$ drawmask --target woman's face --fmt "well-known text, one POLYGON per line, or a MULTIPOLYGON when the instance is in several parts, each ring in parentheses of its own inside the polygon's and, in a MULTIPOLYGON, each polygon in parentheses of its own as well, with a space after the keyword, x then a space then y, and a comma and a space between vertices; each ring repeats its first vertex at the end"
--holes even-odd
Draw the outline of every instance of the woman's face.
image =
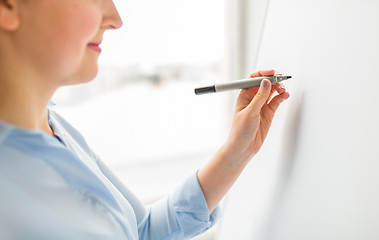
POLYGON ((98 68, 97 64, 97 60, 101 50, 97 45, 102 41, 104 32, 108 29, 115 29, 121 27, 122 22, 112 0, 20 0, 20 16, 21 24, 19 28, 15 33, 19 54, 26 62, 30 63, 37 72, 49 77, 58 86, 80 83, 90 81, 96 76, 98 68))

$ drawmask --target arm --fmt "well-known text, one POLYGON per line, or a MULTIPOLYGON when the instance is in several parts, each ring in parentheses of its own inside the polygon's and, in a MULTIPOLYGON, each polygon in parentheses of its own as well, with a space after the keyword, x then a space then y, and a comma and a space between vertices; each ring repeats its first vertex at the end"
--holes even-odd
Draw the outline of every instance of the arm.
MULTIPOLYGON (((259 150, 263 144, 268 132, 275 113, 281 103, 290 96, 280 84, 272 86, 269 80, 264 80, 259 88, 243 89, 238 96, 232 126, 228 137, 225 143, 214 156, 198 173, 198 179, 211 213, 239 176, 248 163, 259 150), (275 92, 279 92, 277 96, 271 98, 275 92)), ((256 77, 275 74, 275 70, 261 70, 250 75, 250 77, 256 77)))

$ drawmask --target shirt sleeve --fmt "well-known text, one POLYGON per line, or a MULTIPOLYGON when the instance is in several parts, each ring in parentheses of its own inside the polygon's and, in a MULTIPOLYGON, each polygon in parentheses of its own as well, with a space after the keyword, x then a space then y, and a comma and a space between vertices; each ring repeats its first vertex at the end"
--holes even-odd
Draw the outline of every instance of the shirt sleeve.
POLYGON ((182 186, 177 189, 171 196, 173 206, 178 222, 183 233, 185 238, 193 237, 204 232, 213 226, 221 216, 221 210, 219 206, 210 214, 207 203, 202 190, 198 181, 197 172, 187 179, 182 186))
POLYGON ((197 178, 197 171, 184 181, 169 197, 158 202, 148 207, 148 213, 143 221, 139 223, 139 239, 178 239, 191 238, 204 232, 210 228, 216 223, 220 216, 220 208, 219 206, 210 214, 205 198, 197 178))

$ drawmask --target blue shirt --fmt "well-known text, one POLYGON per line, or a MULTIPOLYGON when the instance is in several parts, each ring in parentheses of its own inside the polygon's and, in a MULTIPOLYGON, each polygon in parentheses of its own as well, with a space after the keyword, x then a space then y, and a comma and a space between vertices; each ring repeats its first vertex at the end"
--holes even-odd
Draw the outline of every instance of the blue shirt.
POLYGON ((191 176, 168 197, 152 205, 145 207, 115 176, 89 147, 81 135, 59 115, 53 111, 49 109, 49 122, 57 139, 41 131, 21 129, 9 124, 0 121, 0 239, 36 239, 75 240, 126 239, 130 240, 145 239, 180 239, 192 237, 205 231, 215 223, 219 216, 220 210, 218 206, 210 215, 206 202, 195 173, 191 176))

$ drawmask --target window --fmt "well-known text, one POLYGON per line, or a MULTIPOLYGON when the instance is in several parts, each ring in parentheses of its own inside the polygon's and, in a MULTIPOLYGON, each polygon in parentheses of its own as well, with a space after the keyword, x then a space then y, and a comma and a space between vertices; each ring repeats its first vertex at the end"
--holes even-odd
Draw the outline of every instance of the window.
POLYGON ((115 3, 124 22, 122 29, 106 31, 102 45, 103 51, 99 59, 99 74, 91 83, 63 88, 57 91, 53 99, 56 111, 69 120, 85 137, 92 148, 102 159, 143 202, 150 203, 168 194, 186 176, 202 166, 214 153, 226 138, 229 111, 227 95, 219 94, 196 96, 193 91, 195 87, 199 87, 223 80, 224 33, 224 1, 214 0, 142 0, 134 1, 116 0, 115 3))

